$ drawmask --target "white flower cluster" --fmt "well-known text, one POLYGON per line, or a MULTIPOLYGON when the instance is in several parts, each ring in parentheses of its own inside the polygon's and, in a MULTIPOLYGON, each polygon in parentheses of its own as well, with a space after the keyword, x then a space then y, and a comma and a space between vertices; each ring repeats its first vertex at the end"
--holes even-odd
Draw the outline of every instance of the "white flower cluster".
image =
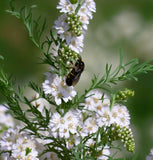
POLYGON ((79 127, 79 112, 76 111, 78 110, 69 110, 64 116, 63 118, 58 112, 55 112, 51 117, 49 126, 51 134, 56 138, 58 137, 63 138, 63 137, 65 138, 69 138, 70 136, 70 134, 76 134, 77 132, 77 127, 79 127))
POLYGON ((54 27, 57 31, 57 33, 63 41, 65 40, 70 49, 78 53, 82 52, 83 43, 85 31, 87 30, 87 25, 89 24, 89 20, 92 19, 92 12, 96 12, 96 8, 94 0, 86 0, 82 1, 81 7, 77 13, 76 10, 78 6, 78 2, 74 4, 71 3, 71 0, 60 0, 59 5, 58 3, 57 9, 60 9, 60 12, 63 13, 55 22, 55 26, 54 27))
MULTIPOLYGON (((84 109, 82 111, 77 109, 71 109, 63 116, 57 112, 54 112, 51 116, 50 122, 49 125, 50 131, 50 135, 56 138, 63 138, 67 139, 68 144, 67 145, 68 148, 70 148, 74 145, 76 145, 80 143, 80 134, 82 138, 91 134, 97 132, 99 127, 104 127, 104 128, 108 127, 112 124, 117 124, 117 126, 125 127, 129 127, 130 121, 130 116, 128 111, 126 107, 118 104, 113 106, 112 110, 109 109, 110 102, 109 98, 105 95, 104 95, 98 90, 94 90, 90 92, 87 95, 88 98, 85 99, 85 104, 80 105, 84 105, 84 109)), ((87 140, 87 145, 91 146, 90 144, 94 145, 93 139, 89 139, 89 143, 87 140)))
MULTIPOLYGON (((94 119, 90 117, 86 120, 83 123, 83 116, 80 110, 69 110, 63 117, 57 112, 53 113, 53 114, 51 117, 49 125, 50 131, 50 135, 56 138, 62 138, 66 139, 67 144, 67 148, 70 149, 74 146, 79 144, 80 142, 80 134, 82 137, 83 138, 88 135, 94 133, 98 130, 98 126, 95 123, 95 119, 94 119)), ((101 153, 97 158, 97 160, 106 160, 109 158, 106 156, 110 155, 109 147, 107 146, 106 145, 103 149, 101 148, 97 149, 102 152, 101 153)), ((91 137, 85 144, 87 145, 85 146, 93 146, 95 142, 91 137)))
POLYGON ((76 91, 75 91, 73 86, 67 86, 64 79, 63 80, 61 76, 60 78, 57 74, 52 74, 48 72, 44 75, 46 75, 46 79, 44 83, 43 84, 43 88, 44 92, 46 95, 50 95, 54 97, 55 99, 56 104, 59 105, 62 103, 62 100, 67 103, 70 99, 71 101, 73 96, 74 98, 76 94, 76 91))
POLYGON ((36 149, 36 142, 33 138, 28 136, 25 132, 21 131, 20 133, 19 126, 17 129, 13 129, 11 128, 6 131, 2 137, 0 141, 0 146, 1 146, 0 150, 2 151, 6 151, 6 152, 2 154, 2 159, 7 159, 16 160, 14 159, 23 160, 28 160, 26 159, 33 160, 40 160, 36 157, 38 156, 38 151, 36 149))
POLYGON ((1 105, 0 106, 0 130, 3 130, 3 127, 7 127, 7 128, 15 126, 14 125, 14 121, 11 115, 7 113, 8 110, 5 106, 1 105))
POLYGON ((4 134, 0 140, 0 151, 5 152, 1 155, 0 159, 5 160, 45 160, 59 160, 57 154, 53 152, 48 152, 44 154, 38 158, 38 155, 42 153, 45 149, 44 146, 47 142, 40 139, 35 139, 34 136, 27 135, 27 133, 19 130, 21 129, 18 125, 16 129, 9 128, 6 132, 5 130, 4 134))
POLYGON ((86 113, 90 115, 92 112, 90 111, 94 111, 95 113, 95 117, 94 115, 95 121, 95 122, 98 126, 99 127, 106 126, 110 126, 110 125, 115 123, 120 126, 123 126, 128 127, 130 123, 130 116, 129 112, 126 107, 127 106, 124 106, 117 104, 112 107, 112 110, 110 110, 109 105, 110 107, 110 102, 109 98, 105 95, 104 95, 98 90, 94 90, 90 92, 89 92, 85 101, 86 101, 85 105, 86 113))

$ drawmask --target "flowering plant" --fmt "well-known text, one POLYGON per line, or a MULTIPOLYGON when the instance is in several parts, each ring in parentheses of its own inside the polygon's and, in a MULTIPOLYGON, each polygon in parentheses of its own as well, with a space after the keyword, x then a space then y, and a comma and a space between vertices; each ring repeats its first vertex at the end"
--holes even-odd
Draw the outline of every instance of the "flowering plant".
POLYGON ((23 123, 14 129, 9 127, 14 126, 7 126, 9 129, 5 131, 0 141, 0 151, 2 159, 37 160, 53 160, 57 159, 64 160, 90 160, 96 160, 114 159, 114 154, 110 152, 112 148, 120 149, 113 142, 119 139, 129 152, 134 152, 135 144, 132 131, 130 127, 130 115, 125 103, 128 97, 134 96, 134 91, 129 89, 125 89, 113 92, 111 87, 121 81, 134 79, 137 80, 137 74, 146 73, 153 70, 153 65, 149 64, 152 60, 139 64, 138 60, 134 59, 123 65, 123 55, 120 53, 120 61, 118 66, 114 70, 111 65, 106 64, 106 71, 104 75, 100 76, 94 76, 88 89, 81 95, 76 92, 75 87, 78 82, 86 64, 81 57, 83 50, 84 43, 83 43, 85 34, 88 28, 89 21, 93 18, 93 12, 96 12, 96 5, 94 0, 60 0, 56 8, 60 10, 61 15, 56 21, 48 36, 44 40, 43 36, 46 24, 46 20, 42 23, 40 16, 37 20, 34 20, 32 10, 36 5, 28 7, 26 5, 18 11, 13 4, 13 0, 10 0, 10 10, 7 11, 22 21, 28 31, 30 38, 35 45, 42 51, 43 55, 42 63, 49 65, 50 67, 47 73, 45 73, 46 78, 41 87, 34 82, 29 82, 28 86, 37 93, 32 98, 28 98, 23 95, 24 89, 19 86, 17 88, 3 71, 1 68, 0 73, 0 91, 6 98, 6 103, 3 105, 12 113, 15 118, 23 123), (26 107, 22 107, 23 103, 26 107))

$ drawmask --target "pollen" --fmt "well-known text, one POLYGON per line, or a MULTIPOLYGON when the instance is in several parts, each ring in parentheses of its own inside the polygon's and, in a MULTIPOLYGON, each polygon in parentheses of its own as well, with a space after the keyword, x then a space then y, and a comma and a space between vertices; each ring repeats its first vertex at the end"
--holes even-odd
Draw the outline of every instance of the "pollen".
POLYGON ((101 110, 102 106, 100 106, 100 105, 96 107, 98 109, 96 110, 101 110))
POLYGON ((71 119, 72 121, 72 116, 69 116, 67 119, 70 121, 71 119))
POLYGON ((97 103, 98 103, 99 99, 95 98, 93 98, 94 102, 97 103))

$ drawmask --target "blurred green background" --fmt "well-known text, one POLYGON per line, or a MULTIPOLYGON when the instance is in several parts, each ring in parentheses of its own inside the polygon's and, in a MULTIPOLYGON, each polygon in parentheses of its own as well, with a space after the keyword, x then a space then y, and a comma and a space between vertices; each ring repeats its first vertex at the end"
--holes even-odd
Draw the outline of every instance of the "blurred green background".
MULTIPOLYGON (((138 58, 140 62, 142 62, 153 58, 153 0, 96 0, 97 11, 94 15, 94 17, 91 21, 84 41, 85 45, 82 55, 86 65, 85 71, 82 75, 80 82, 75 88, 80 92, 81 92, 90 85, 89 79, 93 78, 93 74, 104 74, 106 63, 117 65, 119 61, 119 53, 121 48, 125 62, 134 58, 138 58)), ((41 84, 43 81, 43 73, 47 71, 46 65, 36 65, 40 62, 41 52, 30 40, 23 24, 16 18, 5 12, 5 10, 9 8, 8 4, 8 0, 0 0, 0 54, 4 56, 4 61, 0 61, 0 67, 4 68, 6 72, 11 73, 17 77, 17 83, 24 84, 30 80, 34 80, 41 84)), ((134 154, 130 154, 127 152, 121 153, 118 157, 122 156, 129 160, 136 155, 138 160, 143 160, 149 153, 151 148, 153 148, 153 72, 148 74, 139 76, 139 82, 129 81, 119 84, 118 88, 132 88, 135 92, 135 96, 129 100, 127 105, 131 115, 131 122, 136 144, 136 150, 134 154)), ((37 4, 37 8, 33 10, 36 17, 40 15, 47 18, 47 22, 46 35, 59 15, 59 14, 56 8, 58 1, 54 0, 29 0, 31 4, 37 4)), ((20 7, 23 3, 23 0, 17 0, 17 3, 20 7)))

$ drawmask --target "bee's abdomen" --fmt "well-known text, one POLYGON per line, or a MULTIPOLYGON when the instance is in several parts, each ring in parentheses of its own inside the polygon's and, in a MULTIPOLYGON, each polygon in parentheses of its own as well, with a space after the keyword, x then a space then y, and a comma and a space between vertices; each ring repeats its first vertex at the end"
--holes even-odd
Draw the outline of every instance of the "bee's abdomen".
POLYGON ((66 79, 66 83, 68 86, 72 86, 73 84, 73 82, 75 78, 75 70, 73 69, 68 75, 66 79))

